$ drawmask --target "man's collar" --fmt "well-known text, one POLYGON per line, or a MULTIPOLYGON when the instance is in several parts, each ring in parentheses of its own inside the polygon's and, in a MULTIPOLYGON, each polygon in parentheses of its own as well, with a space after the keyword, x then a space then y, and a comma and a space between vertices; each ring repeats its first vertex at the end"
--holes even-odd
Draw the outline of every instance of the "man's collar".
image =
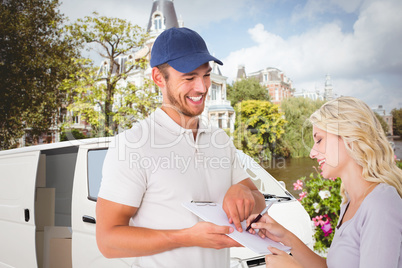
MULTIPOLYGON (((178 124, 160 108, 158 108, 151 114, 150 118, 157 124, 161 126, 166 129, 173 134, 178 135, 182 134, 186 132, 192 132, 192 130, 190 129, 186 129, 182 127, 178 124)), ((202 117, 204 116, 199 116, 198 132, 201 134, 203 132, 207 133, 212 131, 211 130, 211 126, 208 122, 208 118, 202 117)))

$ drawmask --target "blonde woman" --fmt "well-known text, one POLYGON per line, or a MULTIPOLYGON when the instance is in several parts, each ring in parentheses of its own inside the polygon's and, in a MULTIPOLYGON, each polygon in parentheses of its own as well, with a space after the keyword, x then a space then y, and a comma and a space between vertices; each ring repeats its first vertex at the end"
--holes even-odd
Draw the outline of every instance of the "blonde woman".
MULTIPOLYGON (((340 177, 342 181, 341 193, 343 197, 339 222, 335 232, 333 240, 326 259, 317 255, 306 246, 293 234, 266 215, 258 222, 252 225, 253 229, 260 229, 260 235, 265 236, 291 247, 292 256, 275 248, 270 248, 273 254, 266 256, 267 267, 304 267, 377 268, 382 267, 393 268, 402 267, 402 172, 395 164, 393 150, 387 140, 379 122, 372 111, 365 103, 358 99, 350 97, 340 97, 325 104, 310 117, 310 121, 313 125, 313 131, 314 145, 310 153, 310 157, 317 160, 322 170, 324 178, 340 177)), ((254 214, 248 219, 248 223, 254 219, 254 214)))

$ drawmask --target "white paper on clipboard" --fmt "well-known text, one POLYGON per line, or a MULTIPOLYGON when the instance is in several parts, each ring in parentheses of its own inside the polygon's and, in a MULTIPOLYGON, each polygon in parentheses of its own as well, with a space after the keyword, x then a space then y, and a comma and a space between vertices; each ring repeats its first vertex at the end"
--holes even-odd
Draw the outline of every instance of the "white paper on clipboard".
POLYGON ((252 234, 244 230, 247 228, 245 219, 242 223, 243 232, 238 232, 233 224, 229 224, 226 214, 223 209, 221 204, 215 203, 197 203, 187 202, 182 204, 186 208, 199 217, 205 221, 214 223, 214 224, 222 226, 231 226, 235 229, 233 233, 227 235, 239 243, 248 248, 252 250, 256 253, 265 255, 272 253, 268 250, 268 246, 271 246, 290 253, 291 248, 283 245, 268 238, 262 238, 256 234, 252 234))

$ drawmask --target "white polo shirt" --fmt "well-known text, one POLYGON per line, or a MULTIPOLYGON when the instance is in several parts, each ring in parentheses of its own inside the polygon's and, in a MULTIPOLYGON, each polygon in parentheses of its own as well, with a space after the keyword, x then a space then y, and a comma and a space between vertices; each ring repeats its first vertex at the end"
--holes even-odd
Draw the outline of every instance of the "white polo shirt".
MULTIPOLYGON (((182 206, 182 202, 197 201, 210 201, 222 203, 225 194, 230 186, 249 177, 241 166, 233 143, 223 130, 211 127, 200 120, 196 141, 191 130, 184 129, 175 122, 162 110, 158 108, 150 117, 136 124, 130 129, 116 136, 116 143, 114 147, 110 147, 103 166, 103 177, 99 197, 115 202, 138 208, 137 214, 131 219, 130 225, 158 229, 178 229, 189 228, 201 220, 182 206)), ((229 249, 220 250, 192 247, 190 248, 180 248, 149 256, 137 258, 137 263, 132 267, 229 267, 229 249)))

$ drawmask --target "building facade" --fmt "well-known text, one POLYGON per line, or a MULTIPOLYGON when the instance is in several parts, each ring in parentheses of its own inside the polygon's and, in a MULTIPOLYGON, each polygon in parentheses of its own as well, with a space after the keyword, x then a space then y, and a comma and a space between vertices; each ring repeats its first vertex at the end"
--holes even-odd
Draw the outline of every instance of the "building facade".
POLYGON ((205 107, 202 117, 207 118, 211 124, 215 126, 224 129, 228 129, 232 134, 234 130, 235 114, 234 109, 233 109, 229 100, 227 100, 227 77, 222 75, 218 64, 212 61, 211 65, 212 69, 211 76, 211 86, 209 90, 207 95, 205 107))
POLYGON ((333 88, 330 75, 328 73, 326 76, 324 90, 324 100, 328 101, 334 99, 333 90, 333 88))
POLYGON ((252 77, 257 79, 260 83, 262 85, 266 88, 270 96, 273 103, 278 105, 285 99, 293 96, 294 91, 291 79, 286 76, 285 73, 277 68, 272 67, 268 67, 264 69, 254 72, 247 74, 245 70, 245 65, 239 65, 237 74, 236 81, 243 79, 252 77))
POLYGON ((295 92, 293 96, 295 97, 299 97, 308 98, 315 101, 316 100, 324 100, 324 96, 319 90, 313 91, 308 91, 304 89, 303 88, 301 92, 295 92))
POLYGON ((327 74, 325 78, 324 87, 322 91, 318 89, 314 90, 310 90, 302 89, 302 90, 298 92, 294 92, 294 97, 300 97, 309 98, 313 100, 324 100, 328 101, 334 99, 334 96, 336 96, 336 94, 334 94, 333 89, 331 78, 329 74, 327 74))
POLYGON ((377 106, 379 107, 373 108, 372 107, 373 112, 374 112, 381 116, 387 124, 388 126, 388 132, 385 134, 392 136, 393 136, 393 118, 392 114, 387 114, 385 109, 384 109, 382 105, 377 106))

